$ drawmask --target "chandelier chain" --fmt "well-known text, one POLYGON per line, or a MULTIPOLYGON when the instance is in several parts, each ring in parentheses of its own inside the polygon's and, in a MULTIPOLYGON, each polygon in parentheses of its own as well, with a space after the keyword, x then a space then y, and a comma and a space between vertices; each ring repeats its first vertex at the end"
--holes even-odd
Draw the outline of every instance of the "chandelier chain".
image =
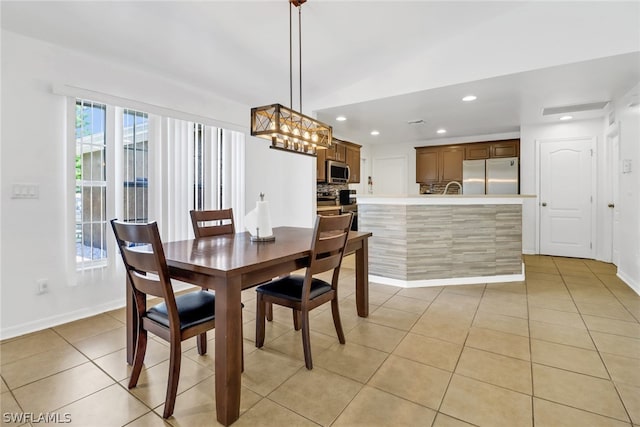
MULTIPOLYGON (((295 4, 291 2, 289 4, 289 30, 290 70, 290 108, 293 109, 293 40, 292 8, 295 4)), ((299 60, 299 111, 302 112, 302 51, 301 28, 301 4, 296 6, 298 9, 298 26, 299 60)))

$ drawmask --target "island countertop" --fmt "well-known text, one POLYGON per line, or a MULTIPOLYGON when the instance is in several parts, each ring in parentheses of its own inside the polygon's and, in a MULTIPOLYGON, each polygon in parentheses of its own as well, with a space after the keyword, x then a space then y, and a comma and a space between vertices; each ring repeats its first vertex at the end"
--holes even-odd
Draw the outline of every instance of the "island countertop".
POLYGON ((369 243, 369 266, 370 280, 380 283, 407 287, 481 283, 520 282, 525 279, 522 258, 522 206, 525 199, 535 200, 537 196, 525 195, 408 195, 402 196, 358 195, 358 229, 374 233, 369 243))
POLYGON ((357 195, 357 204, 398 205, 483 205, 506 204, 522 204, 524 199, 533 198, 538 197, 534 195, 515 194, 511 195, 464 195, 423 194, 419 195, 357 195))

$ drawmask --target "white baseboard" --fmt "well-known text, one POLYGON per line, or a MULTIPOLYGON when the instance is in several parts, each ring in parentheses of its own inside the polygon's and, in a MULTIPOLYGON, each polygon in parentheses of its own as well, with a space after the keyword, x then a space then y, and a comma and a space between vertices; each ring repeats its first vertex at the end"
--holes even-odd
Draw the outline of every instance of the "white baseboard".
MULTIPOLYGON (((5 328, 0 329, 0 340, 3 340, 53 327, 74 321, 97 315, 105 312, 123 308, 127 302, 123 298, 89 307, 36 320, 5 328)), ((192 285, 180 282, 173 282, 174 291, 180 291, 192 287, 192 285)))
POLYGON ((443 286, 456 285, 481 284, 493 283, 516 282, 525 280, 525 268, 523 262, 521 274, 488 276, 451 278, 441 279, 411 280, 411 281, 396 279, 373 275, 369 275, 369 281, 382 284, 406 288, 443 286))
POLYGON ((116 300, 94 306, 52 316, 35 320, 10 327, 1 329, 0 336, 2 340, 26 334, 61 325, 62 324, 78 320, 123 307, 125 304, 124 298, 116 300))
POLYGON ((616 276, 621 280, 627 284, 636 294, 640 296, 640 284, 635 282, 627 275, 623 272, 622 272, 618 269, 616 276))

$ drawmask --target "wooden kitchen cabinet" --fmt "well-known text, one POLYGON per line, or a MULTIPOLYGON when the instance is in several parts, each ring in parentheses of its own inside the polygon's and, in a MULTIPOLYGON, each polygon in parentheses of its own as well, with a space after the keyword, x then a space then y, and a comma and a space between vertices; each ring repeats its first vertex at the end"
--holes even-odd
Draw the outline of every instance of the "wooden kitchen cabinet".
POLYGON ((464 144, 423 147, 416 147, 416 182, 425 184, 438 183, 447 183, 453 181, 463 182, 463 160, 480 160, 494 158, 519 157, 520 139, 512 139, 513 140, 490 141, 464 144))
POLYGON ((421 183, 430 183, 439 181, 439 176, 438 159, 440 150, 438 146, 433 148, 416 148, 416 182, 421 183))
POLYGON ((507 140, 491 142, 491 158, 517 157, 519 157, 519 139, 513 140, 507 140))
POLYGON ((518 138, 513 140, 508 140, 484 142, 478 143, 466 144, 464 145, 465 151, 465 160, 470 160, 496 158, 513 157, 519 157, 519 142, 518 138))
POLYGON ((416 182, 421 183, 428 183, 458 181, 462 181, 462 163, 465 154, 463 146, 437 146, 435 147, 420 147, 416 148, 416 182))
POLYGON ((464 149, 460 146, 449 146, 442 149, 440 157, 440 182, 445 182, 456 181, 461 182, 463 177, 462 175, 464 155, 464 149))
POLYGON ((346 162, 350 169, 350 174, 349 183, 360 183, 360 147, 354 144, 345 145, 346 153, 346 162))
POLYGON ((317 159, 316 163, 317 167, 317 182, 326 182, 326 155, 327 149, 318 149, 316 155, 317 153, 317 159))
POLYGON ((473 143, 464 145, 465 153, 464 160, 477 160, 486 159, 490 158, 491 154, 491 145, 488 143, 473 143))
POLYGON ((345 146, 335 141, 335 138, 330 148, 326 149, 326 160, 332 160, 336 161, 345 162, 346 158, 346 150, 345 146))

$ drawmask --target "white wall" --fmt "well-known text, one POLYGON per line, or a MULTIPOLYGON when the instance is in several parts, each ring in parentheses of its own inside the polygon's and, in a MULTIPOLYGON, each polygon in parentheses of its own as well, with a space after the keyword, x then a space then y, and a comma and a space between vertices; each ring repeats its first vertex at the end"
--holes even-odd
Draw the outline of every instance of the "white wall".
MULTIPOLYGON (((536 155, 536 141, 548 139, 559 139, 581 137, 593 137, 596 141, 595 151, 597 155, 602 144, 604 131, 601 118, 592 120, 563 122, 539 125, 522 125, 520 138, 521 166, 520 172, 521 180, 521 194, 537 194, 537 188, 539 177, 536 155)), ((536 226, 536 215, 539 205, 539 199, 528 199, 523 206, 523 253, 534 254, 539 253, 538 244, 538 238, 536 226)), ((597 223, 598 211, 595 220, 597 232, 593 242, 597 249, 599 236, 602 232, 597 223)), ((595 170, 597 183, 602 181, 600 175, 604 172, 600 169, 595 170)), ((594 204, 599 205, 597 189, 594 189, 594 204)))
POLYGON ((620 258, 618 268, 618 275, 628 284, 635 289, 636 293, 640 294, 640 106, 629 107, 630 102, 640 102, 640 83, 616 103, 615 116, 619 126, 620 142, 620 160, 631 160, 631 170, 628 174, 622 172, 622 165, 620 165, 619 184, 619 195, 620 221, 621 229, 619 246, 620 258))
MULTIPOLYGON (((107 269, 99 269, 83 276, 83 285, 72 287, 76 277, 75 269, 67 269, 66 230, 68 197, 67 182, 65 125, 66 105, 65 97, 53 94, 52 85, 68 85, 145 103, 155 106, 209 119, 219 126, 247 132, 249 123, 249 106, 242 105, 196 88, 102 59, 81 54, 2 30, 1 42, 2 90, 0 178, 2 208, 0 222, 1 250, 2 258, 0 263, 1 297, 0 333, 3 338, 43 328, 120 306, 124 303, 124 280, 113 265, 107 269), (39 185, 40 197, 36 200, 17 200, 10 197, 12 184, 30 183, 39 185), (36 296, 36 281, 42 278, 49 279, 50 293, 36 296)), ((299 156, 264 149, 266 143, 247 136, 245 185, 248 210, 253 206, 258 192, 263 191, 275 201, 275 207, 290 206, 289 210, 276 209, 272 217, 274 224, 309 225, 314 202, 315 165, 311 159, 302 161, 299 156)))
POLYGON ((269 206, 273 227, 284 226, 313 227, 315 217, 316 193, 315 189, 316 171, 316 158, 304 155, 284 152, 280 150, 269 149, 270 142, 259 138, 247 136, 247 146, 252 148, 246 152, 246 194, 245 204, 247 211, 254 209, 261 192, 265 194, 265 200, 269 202, 269 206))

